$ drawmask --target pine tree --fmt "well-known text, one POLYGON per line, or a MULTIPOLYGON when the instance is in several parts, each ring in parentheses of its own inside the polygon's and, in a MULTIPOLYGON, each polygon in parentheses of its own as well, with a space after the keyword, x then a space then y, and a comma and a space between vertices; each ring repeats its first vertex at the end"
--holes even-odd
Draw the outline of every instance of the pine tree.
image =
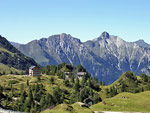
POLYGON ((102 86, 105 86, 105 81, 103 81, 102 84, 102 86))
POLYGON ((102 87, 102 81, 100 79, 100 84, 102 87))
POLYGON ((36 112, 33 106, 32 108, 31 106, 30 113, 35 113, 36 112))
POLYGON ((110 97, 111 97, 115 96, 113 94, 113 89, 111 87, 109 93, 110 91, 110 97))
POLYGON ((45 104, 46 99, 45 101, 45 96, 42 96, 41 100, 40 101, 40 105, 41 111, 45 109, 45 106, 46 102, 45 104))
POLYGON ((96 93, 97 94, 94 94, 93 98, 94 104, 98 103, 100 100, 101 102, 101 100, 100 96, 96 93))
POLYGON ((73 74, 71 77, 71 82, 74 83, 75 81, 74 80, 75 78, 73 74))
POLYGON ((25 101, 24 106, 25 112, 29 112, 30 110, 30 108, 32 104, 31 105, 32 102, 28 96, 25 101))
POLYGON ((54 101, 52 96, 48 93, 47 92, 45 99, 46 99, 46 103, 47 107, 48 107, 54 104, 54 101))
POLYGON ((29 89, 28 97, 29 97, 32 103, 33 103, 33 95, 31 89, 29 89))
POLYGON ((79 91, 80 86, 78 77, 77 77, 75 82, 74 89, 77 91, 79 91))
POLYGON ((53 84, 54 84, 54 79, 55 81, 54 77, 51 77, 50 79, 50 83, 53 84))
POLYGON ((92 88, 91 78, 89 78, 87 83, 90 88, 92 88))
POLYGON ((109 91, 107 87, 105 90, 105 94, 107 98, 108 97, 109 91))
POLYGON ((26 94, 24 90, 21 94, 20 99, 20 103, 24 104, 22 103, 24 103, 26 98, 26 94))
POLYGON ((86 81, 86 76, 83 76, 82 78, 81 85, 83 88, 85 84, 87 80, 86 81))
POLYGON ((55 89, 54 89, 53 93, 53 97, 56 104, 60 104, 62 102, 61 99, 61 93, 62 93, 59 87, 59 86, 55 89))
POLYGON ((91 96, 93 97, 93 93, 94 94, 92 89, 90 87, 90 93, 89 91, 90 95, 91 96))
POLYGON ((69 80, 64 80, 64 84, 65 86, 69 86, 70 85, 69 80))

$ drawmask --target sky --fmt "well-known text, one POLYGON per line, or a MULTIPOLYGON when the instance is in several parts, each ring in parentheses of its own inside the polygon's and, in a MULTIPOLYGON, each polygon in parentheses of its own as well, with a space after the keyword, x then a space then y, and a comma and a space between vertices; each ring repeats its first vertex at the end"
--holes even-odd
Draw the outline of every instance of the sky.
POLYGON ((52 35, 57 34, 65 33, 70 34, 74 37, 81 39, 82 42, 96 38, 100 36, 102 32, 107 31, 111 35, 115 35, 120 37, 126 41, 131 42, 136 41, 140 39, 144 39, 148 43, 150 44, 150 0, 0 0, 0 35, 6 38, 10 41, 12 41, 24 44, 36 39, 46 38, 52 35))

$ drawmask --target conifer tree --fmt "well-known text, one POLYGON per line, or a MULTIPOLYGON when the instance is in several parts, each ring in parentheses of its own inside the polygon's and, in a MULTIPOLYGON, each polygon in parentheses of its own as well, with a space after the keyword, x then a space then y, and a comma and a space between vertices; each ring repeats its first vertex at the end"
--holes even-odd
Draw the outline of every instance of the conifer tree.
POLYGON ((45 97, 46 96, 42 96, 41 100, 40 101, 40 106, 41 110, 44 110, 45 108, 45 103, 46 105, 45 100, 46 102, 45 97))
POLYGON ((77 91, 79 91, 80 86, 78 77, 77 77, 75 82, 74 89, 77 91))
POLYGON ((20 103, 24 103, 26 98, 26 94, 24 90, 21 94, 20 99, 20 103))

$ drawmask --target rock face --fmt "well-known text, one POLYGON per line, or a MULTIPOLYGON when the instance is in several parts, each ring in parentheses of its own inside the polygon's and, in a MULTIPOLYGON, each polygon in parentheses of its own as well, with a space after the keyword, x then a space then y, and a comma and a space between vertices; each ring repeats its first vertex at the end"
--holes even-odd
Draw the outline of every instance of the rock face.
POLYGON ((39 40, 35 40, 25 45, 17 45, 16 48, 26 55, 33 58, 39 63, 44 66, 48 65, 48 64, 52 65, 56 65, 60 63, 64 62, 76 65, 80 64, 84 66, 86 70, 90 72, 92 76, 97 76, 99 80, 105 81, 108 84, 112 83, 113 81, 117 80, 122 73, 130 70, 136 73, 137 75, 141 73, 145 73, 150 76, 150 49, 142 47, 135 43, 126 42, 117 36, 109 35, 109 33, 105 32, 103 32, 98 38, 83 43, 79 39, 75 38, 68 34, 62 33, 64 34, 50 36, 49 38, 43 38, 39 40))
POLYGON ((143 40, 142 39, 135 42, 135 43, 140 46, 146 48, 150 48, 150 45, 143 40))

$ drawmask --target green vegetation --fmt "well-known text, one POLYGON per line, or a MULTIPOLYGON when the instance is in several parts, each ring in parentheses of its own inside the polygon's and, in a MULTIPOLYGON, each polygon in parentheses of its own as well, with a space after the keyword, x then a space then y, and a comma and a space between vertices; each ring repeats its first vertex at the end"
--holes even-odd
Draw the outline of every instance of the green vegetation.
POLYGON ((8 67, 8 66, 1 63, 0 64, 0 73, 4 75, 6 74, 17 74, 17 73, 20 74, 22 73, 22 71, 14 68, 12 67, 8 67), (5 73, 5 74, 4 74, 4 73, 5 73))
MULTIPOLYGON (((93 94, 90 91, 85 88, 80 91, 80 95, 83 97, 87 95, 85 94, 92 95, 95 104, 91 106, 88 110, 91 113, 93 112, 91 111, 129 111, 133 112, 137 111, 146 112, 150 111, 149 105, 150 105, 149 98, 148 100, 150 93, 150 77, 144 74, 139 75, 141 76, 136 76, 135 74, 130 71, 125 73, 119 78, 119 79, 112 84, 107 86, 103 86, 104 83, 103 82, 99 83, 101 84, 101 89, 100 91, 96 90, 98 92, 93 94), (97 104, 96 103, 100 101, 101 101, 102 98, 102 102, 97 104), (83 94, 85 93, 83 92, 90 92, 90 93, 83 94), (143 93, 138 93, 141 92, 143 93)), ((80 107, 78 104, 73 104, 74 102, 74 100, 72 104, 71 102, 72 105, 68 105, 64 104, 51 110, 47 110, 47 112, 53 112, 64 111, 64 113, 73 113, 73 112, 80 113, 84 112, 87 108, 80 107), (72 108, 71 111, 68 111, 68 106, 72 108), (77 112, 76 109, 77 106, 78 106, 80 110, 77 112), (76 105, 76 106, 72 106, 75 105, 76 105), (62 107, 65 106, 67 107, 62 107)), ((85 81, 87 81, 85 85, 93 89, 92 82, 90 82, 90 78, 86 80, 84 80, 84 78, 81 79, 83 80, 79 82, 78 78, 77 80, 76 78, 74 88, 77 90, 79 86, 81 87, 84 82, 85 81)), ((71 100, 76 99, 73 93, 72 93, 71 97, 72 96, 71 100)), ((94 79, 95 83, 99 84, 95 77, 94 79)), ((83 101, 82 99, 78 101, 83 101)))
POLYGON ((46 110, 41 113, 51 113, 49 112, 54 113, 93 113, 91 109, 89 108, 84 107, 80 107, 77 103, 75 103, 71 105, 67 104, 61 104, 55 107, 54 109, 50 110, 46 110))
MULTIPOLYGON (((45 109, 50 106, 62 103, 65 97, 63 94, 65 93, 63 92, 68 90, 66 88, 60 85, 61 84, 64 82, 62 80, 54 81, 52 85, 49 81, 53 77, 49 76, 45 76, 47 75, 40 76, 40 80, 38 75, 38 77, 30 77, 18 75, 3 75, 5 76, 0 76, 0 86, 1 92, 0 97, 0 103, 4 108, 13 110, 18 111, 23 111, 35 113, 45 109), (61 86, 61 90, 59 87, 57 86, 61 86)), ((54 79, 58 79, 59 78, 55 76, 54 79)))
POLYGON ((101 102, 97 104, 92 105, 90 108, 82 107, 81 107, 76 103, 75 103, 71 105, 65 104, 61 104, 55 107, 54 109, 50 110, 46 110, 41 113, 51 113, 49 112, 56 113, 60 113, 58 112, 65 113, 93 113, 93 111, 113 111, 130 112, 149 112, 150 110, 150 91, 146 91, 144 92, 138 93, 136 94, 124 92, 117 95, 117 96, 110 98, 104 99, 103 102, 101 102))
POLYGON ((137 112, 149 112, 150 110, 150 91, 146 91, 144 92, 138 93, 136 94, 124 92, 125 93, 121 93, 116 96, 112 98, 104 99, 103 102, 96 104, 90 107, 91 110, 96 111, 120 111, 137 112))
POLYGON ((136 76, 133 72, 129 71, 130 72, 125 72, 125 73, 121 75, 119 79, 110 85, 107 86, 103 86, 102 89, 103 91, 100 92, 100 94, 103 99, 112 97, 120 93, 125 92, 137 93, 150 90, 150 77, 144 74, 142 74, 138 76, 136 76))
POLYGON ((58 76, 53 76, 43 75, 39 77, 30 77, 18 75, 5 75, 0 77, 1 82, 0 85, 3 90, 1 92, 1 97, 0 101, 1 105, 2 106, 7 109, 23 111, 30 112, 39 112, 51 106, 54 106, 63 103, 69 104, 72 103, 79 101, 83 101, 86 98, 90 96, 93 97, 91 96, 97 92, 87 87, 85 87, 78 89, 78 92, 75 90, 69 80, 68 81, 70 85, 69 86, 64 84, 63 85, 64 81, 63 79, 59 79, 58 76), (91 94, 88 92, 92 92, 91 94))
MULTIPOLYGON (((18 70, 24 70, 24 71, 28 69, 30 69, 28 68, 32 65, 38 66, 38 65, 33 59, 26 56, 19 51, 7 41, 4 37, 0 36, 0 63, 6 65, 5 67, 8 66, 10 68, 14 68, 18 70)), ((2 70, 6 73, 9 73, 6 71, 4 70, 6 69, 2 70)), ((8 69, 10 70, 14 72, 12 69, 8 69)), ((0 71, 1 73, 1 69, 0 71)), ((17 72, 16 70, 15 72, 17 72)))
POLYGON ((65 63, 62 63, 57 66, 51 65, 53 66, 47 66, 42 69, 42 76, 33 76, 33 77, 18 75, 4 75, 0 76, 0 105, 4 108, 13 110, 18 111, 23 111, 33 113, 37 113, 41 112, 46 113, 50 112, 55 113, 61 112, 64 113, 92 113, 92 111, 132 111, 149 111, 149 104, 150 104, 146 98, 149 98, 150 82, 150 77, 144 74, 137 76, 130 71, 123 74, 119 79, 109 86, 105 86, 104 82, 99 83, 97 78, 91 78, 90 74, 80 65, 76 67, 74 67, 65 63), (86 98, 92 98, 95 105, 93 105, 89 108, 85 107, 81 107, 77 102, 83 102, 84 104, 86 98), (86 75, 79 79, 76 74, 79 72, 86 72, 86 75), (145 106, 145 109, 139 109, 145 106), (142 91, 144 93, 138 93, 142 91), (142 95, 145 96, 146 97, 142 97, 142 95), (143 104, 143 106, 140 105, 143 104))
POLYGON ((50 107, 56 106, 63 103, 66 104, 72 104, 79 101, 83 102, 86 98, 90 97, 91 98, 95 98, 95 103, 97 103, 101 101, 101 99, 98 93, 100 91, 100 87, 97 81, 91 78, 88 74, 80 80, 72 74, 71 74, 73 71, 73 67, 70 65, 65 64, 61 64, 58 66, 48 66, 42 70, 43 73, 52 74, 56 74, 54 75, 47 75, 43 74, 42 76, 33 77, 17 75, 6 75, 0 76, 0 81, 1 79, 0 85, 2 89, 1 94, 0 105, 7 109, 9 109, 17 111, 22 111, 34 113, 37 112, 37 113, 42 111, 50 107), (70 73, 68 78, 66 78, 66 74, 62 71, 69 71, 70 73))

